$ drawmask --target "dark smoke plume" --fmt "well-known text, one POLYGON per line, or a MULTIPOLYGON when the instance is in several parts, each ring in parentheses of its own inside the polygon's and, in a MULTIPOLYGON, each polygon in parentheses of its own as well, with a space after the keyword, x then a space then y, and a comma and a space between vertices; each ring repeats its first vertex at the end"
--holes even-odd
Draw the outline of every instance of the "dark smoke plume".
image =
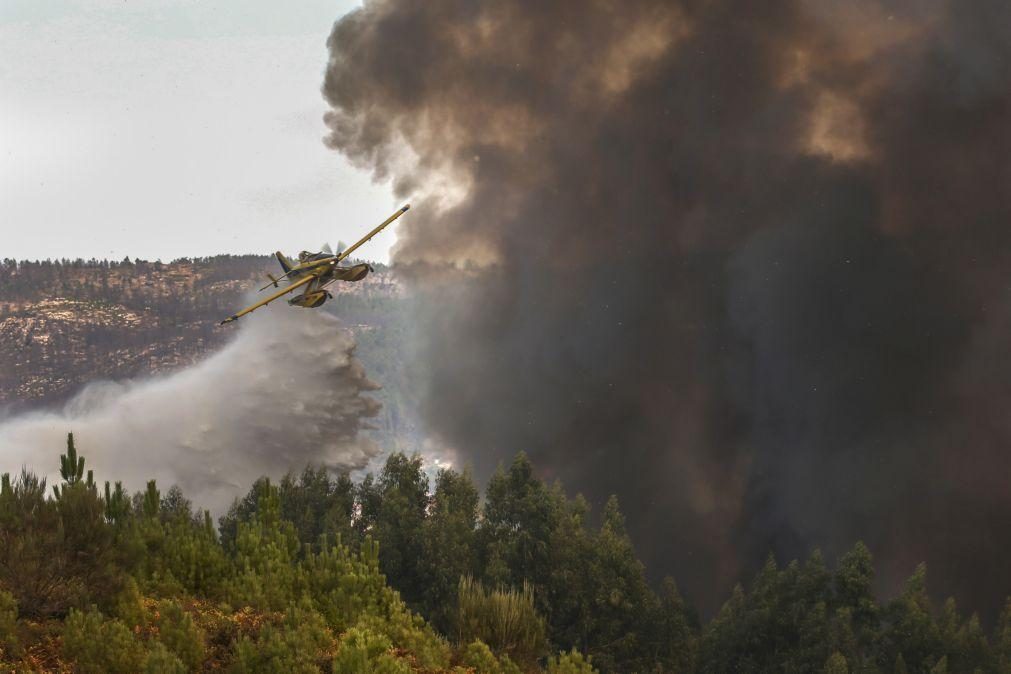
POLYGON ((394 262, 422 297, 418 326, 428 377, 425 415, 432 433, 473 462, 482 475, 518 450, 527 450, 541 469, 598 502, 611 491, 619 494, 639 550, 654 573, 673 573, 689 594, 709 608, 770 550, 787 559, 819 546, 832 556, 863 538, 877 555, 886 591, 926 559, 935 589, 990 611, 1010 592, 1011 365, 1007 340, 1011 323, 1011 4, 1001 0, 834 1, 624 0, 558 1, 376 0, 343 18, 333 27, 324 93, 330 104, 328 144, 420 201, 402 225, 394 262))
POLYGON ((75 444, 98 480, 122 480, 129 489, 143 489, 145 480, 156 478, 163 489, 177 483, 194 503, 220 514, 262 474, 277 478, 289 470, 301 470, 308 462, 342 470, 362 469, 380 450, 373 441, 358 436, 380 405, 365 393, 376 388, 353 355, 354 339, 331 315, 271 306, 243 320, 234 341, 199 364, 174 374, 142 381, 94 383, 88 386, 59 413, 28 414, 0 423, 0 457, 5 470, 16 471, 21 464, 58 482, 59 457, 68 432, 75 432, 75 444))

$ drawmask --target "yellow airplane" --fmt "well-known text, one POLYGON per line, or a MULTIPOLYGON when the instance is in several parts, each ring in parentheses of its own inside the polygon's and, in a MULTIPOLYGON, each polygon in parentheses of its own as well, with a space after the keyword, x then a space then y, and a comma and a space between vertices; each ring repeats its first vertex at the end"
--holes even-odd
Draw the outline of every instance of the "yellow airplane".
POLYGON ((337 281, 355 282, 364 278, 372 269, 370 265, 361 263, 348 267, 339 266, 340 262, 398 218, 409 209, 410 205, 405 205, 352 246, 335 254, 326 245, 320 253, 300 252, 298 263, 293 263, 278 250, 275 255, 285 274, 277 278, 268 274, 271 282, 259 290, 262 291, 272 286, 277 288, 281 279, 287 279, 289 283, 285 288, 221 321, 222 325, 235 321, 241 317, 281 297, 303 287, 302 293, 290 299, 288 304, 315 309, 333 296, 325 288, 337 281))

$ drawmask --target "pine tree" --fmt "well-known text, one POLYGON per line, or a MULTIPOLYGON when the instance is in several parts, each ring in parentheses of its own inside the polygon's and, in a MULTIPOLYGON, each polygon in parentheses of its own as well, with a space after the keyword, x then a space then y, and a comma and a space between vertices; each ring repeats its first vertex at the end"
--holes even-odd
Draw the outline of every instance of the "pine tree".
POLYGON ((832 598, 830 607, 836 610, 846 609, 850 624, 849 628, 855 639, 863 661, 872 659, 875 642, 880 626, 880 609, 874 598, 872 587, 874 578, 873 560, 870 551, 862 542, 858 542, 854 547, 840 558, 832 578, 832 598))
POLYGON ((147 674, 186 674, 189 670, 178 657, 174 654, 161 642, 155 641, 150 647, 146 658, 144 671, 147 674))
POLYGON ((12 484, 9 478, 0 484, 0 586, 10 589, 24 615, 38 617, 65 614, 70 607, 83 605, 89 601, 106 601, 118 590, 120 573, 111 530, 106 524, 104 503, 97 493, 91 474, 84 481, 84 458, 77 455, 72 434, 67 438, 67 453, 61 456, 62 488, 54 489, 54 500, 45 499, 46 482, 23 470, 19 480, 12 484))
POLYGON ((515 457, 507 472, 500 468, 487 484, 484 517, 480 531, 481 564, 485 580, 491 585, 520 586, 525 582, 530 582, 538 593, 540 609, 546 612, 547 587, 550 581, 551 538, 558 519, 557 503, 542 482, 534 476, 532 464, 522 451, 515 457))
POLYGON ((63 636, 63 648, 65 657, 75 664, 76 671, 98 674, 131 674, 142 670, 146 657, 143 646, 123 623, 117 620, 108 620, 100 613, 94 610, 83 612, 72 610, 66 621, 63 636))
POLYGON ((1011 674, 1011 597, 1008 597, 1002 610, 995 628, 993 643, 993 658, 1000 674, 1011 674))
POLYGON ((222 516, 219 520, 219 531, 223 547, 230 552, 234 551, 236 537, 238 532, 239 523, 251 521, 257 512, 260 495, 267 481, 264 476, 255 481, 245 496, 241 499, 235 499, 226 515, 222 516))
POLYGON ((205 511, 204 518, 200 520, 178 515, 163 525, 154 521, 163 529, 163 547, 160 555, 162 576, 177 582, 188 592, 211 598, 218 598, 223 594, 225 583, 231 569, 226 554, 217 539, 209 513, 205 511))
POLYGON ((841 607, 836 610, 835 614, 831 619, 828 626, 828 647, 843 654, 856 670, 860 672, 870 657, 861 646, 853 629, 852 611, 851 607, 841 607))
POLYGON ((175 520, 189 521, 193 519, 192 503, 185 497, 181 489, 178 485, 173 485, 159 502, 158 512, 163 521, 169 522, 175 520))
POLYGON ((426 590, 421 574, 420 562, 424 553, 424 524, 429 501, 428 490, 428 479, 423 470, 421 456, 408 457, 400 452, 389 455, 376 486, 378 498, 372 498, 368 504, 363 503, 363 512, 367 504, 375 510, 366 516, 372 521, 372 535, 382 542, 380 557, 381 568, 391 584, 399 590, 407 603, 414 608, 420 607, 426 590))
POLYGON ((361 541, 354 524, 356 508, 356 501, 355 496, 356 488, 347 472, 340 474, 333 483, 322 527, 323 533, 327 541, 340 541, 353 549, 358 549, 361 541))
POLYGON ((308 465, 297 480, 290 473, 284 476, 279 485, 279 494, 282 518, 294 524, 301 544, 317 545, 321 536, 325 533, 326 515, 330 508, 333 486, 326 470, 322 467, 316 468, 308 465))
POLYGON ((252 521, 239 523, 235 546, 234 569, 227 583, 226 592, 233 603, 265 610, 279 611, 286 607, 293 597, 298 596, 297 587, 298 577, 293 564, 297 556, 299 545, 294 525, 281 519, 278 489, 265 480, 262 486, 256 516, 252 521))
POLYGON ((588 529, 587 520, 590 508, 586 500, 581 495, 569 501, 557 483, 551 490, 551 498, 559 514, 549 540, 549 574, 543 606, 550 607, 548 617, 553 644, 562 649, 574 648, 586 652, 593 631, 595 583, 592 570, 594 556, 595 534, 588 529))
POLYGON ((131 513, 131 505, 129 497, 123 487, 121 482, 117 481, 114 490, 110 490, 110 483, 106 481, 104 487, 104 493, 105 515, 107 521, 116 526, 122 525, 131 513))
POLYGON ((691 625, 686 604, 681 595, 673 578, 666 577, 661 585, 658 635, 660 640, 658 652, 658 658, 663 664, 665 671, 688 672, 692 667, 696 644, 694 631, 691 625))
POLYGON ((461 474, 451 470, 441 470, 438 476, 429 514, 423 524, 422 547, 419 574, 423 590, 422 599, 422 611, 437 626, 444 631, 449 630, 460 578, 475 573, 474 545, 479 496, 469 472, 461 474))
POLYGON ((643 565, 636 557, 625 527, 625 520, 615 496, 611 496, 605 504, 602 527, 592 542, 589 587, 594 588, 593 598, 589 606, 590 625, 585 651, 603 671, 644 671, 651 668, 656 654, 661 647, 655 631, 660 603, 647 585, 643 565))
POLYGON ((164 600, 158 603, 157 635, 159 641, 174 655, 181 661, 188 671, 196 671, 203 660, 205 651, 204 636, 194 623, 192 617, 184 611, 176 601, 170 600, 164 600))
POLYGON ((835 652, 827 660, 823 669, 824 674, 849 674, 849 668, 845 657, 840 652, 835 652))
POLYGON ((61 465, 60 474, 64 481, 69 484, 74 484, 83 478, 85 462, 84 456, 78 457, 74 441, 73 433, 72 432, 67 435, 67 453, 60 457, 61 465))
POLYGON ((958 631, 955 650, 951 654, 951 670, 956 671, 974 671, 978 669, 989 669, 991 660, 989 643, 981 626, 978 615, 973 613, 958 631))
POLYGON ((926 587, 926 565, 920 564, 908 580, 901 596, 887 606, 885 612, 885 623, 887 627, 883 630, 881 644, 883 652, 880 662, 889 662, 900 653, 915 667, 931 668, 945 652, 940 631, 933 617, 926 587))
MULTIPOLYGON (((67 452, 60 457, 61 468, 60 473, 66 487, 72 487, 80 483, 84 477, 85 461, 84 456, 78 456, 72 431, 67 437, 67 452)), ((92 471, 88 470, 85 486, 94 487, 92 471)), ((61 489, 54 484, 53 489, 57 499, 61 498, 61 489)))
POLYGON ((146 489, 142 496, 141 505, 141 511, 144 517, 150 519, 158 518, 161 505, 161 497, 155 480, 150 480, 147 484, 146 489))

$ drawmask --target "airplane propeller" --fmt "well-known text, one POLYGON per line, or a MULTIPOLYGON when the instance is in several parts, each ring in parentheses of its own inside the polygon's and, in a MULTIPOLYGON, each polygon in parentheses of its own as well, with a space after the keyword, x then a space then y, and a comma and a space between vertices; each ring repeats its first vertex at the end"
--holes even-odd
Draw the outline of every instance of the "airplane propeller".
POLYGON ((329 243, 324 243, 322 247, 321 248, 321 252, 325 253, 329 255, 334 255, 333 251, 330 246, 329 243))

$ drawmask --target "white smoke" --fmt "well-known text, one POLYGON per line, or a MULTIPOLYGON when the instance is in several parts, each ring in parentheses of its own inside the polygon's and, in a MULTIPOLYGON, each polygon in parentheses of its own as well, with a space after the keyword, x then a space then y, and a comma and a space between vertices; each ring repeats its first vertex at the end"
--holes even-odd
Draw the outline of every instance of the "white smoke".
POLYGON ((162 489, 177 483, 195 504, 220 513, 260 475, 278 476, 290 469, 299 470, 310 462, 341 470, 361 469, 380 452, 375 442, 359 435, 380 405, 365 393, 376 388, 353 355, 354 340, 335 318, 322 312, 270 307, 242 320, 234 341, 199 364, 176 373, 139 381, 91 383, 58 413, 30 413, 0 423, 0 472, 18 472, 23 465, 53 481, 68 432, 74 432, 76 446, 99 482, 121 480, 131 490, 141 489, 147 479, 157 479, 162 489))

